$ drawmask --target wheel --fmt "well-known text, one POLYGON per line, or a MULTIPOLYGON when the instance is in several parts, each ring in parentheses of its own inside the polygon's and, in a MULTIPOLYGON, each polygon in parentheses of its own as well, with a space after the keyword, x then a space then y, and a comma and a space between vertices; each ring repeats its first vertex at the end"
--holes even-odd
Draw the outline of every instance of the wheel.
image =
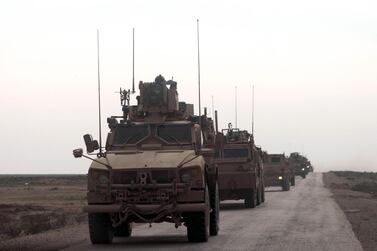
POLYGON ((291 177, 291 185, 294 186, 295 186, 295 177, 293 174, 291 177))
POLYGON ((247 195, 244 202, 245 203, 245 207, 248 208, 255 208, 256 206, 256 191, 255 189, 251 189, 251 190, 247 195))
POLYGON ((112 242, 113 238, 113 231, 111 223, 110 215, 105 213, 89 213, 88 216, 89 231, 90 237, 92 244, 109 244, 112 242))
POLYGON ((206 212, 193 212, 188 215, 186 224, 187 226, 187 235, 189 242, 206 242, 208 241, 209 231, 210 220, 209 211, 210 204, 208 192, 208 187, 206 187, 205 204, 208 205, 206 212))
POLYGON ((261 190, 260 185, 257 189, 257 199, 256 204, 257 206, 261 204, 261 190))
POLYGON ((130 237, 132 233, 132 223, 126 222, 123 223, 123 224, 114 229, 114 236, 119 237, 130 237))
POLYGON ((285 177, 283 181, 282 190, 285 191, 289 191, 290 189, 290 182, 288 178, 289 177, 285 177))
POLYGON ((301 176, 304 180, 306 178, 306 174, 302 174, 301 176))
POLYGON ((210 235, 213 236, 217 235, 219 230, 219 210, 220 212, 219 203, 219 194, 217 181, 210 195, 211 212, 210 215, 210 225, 209 232, 210 230, 210 235))

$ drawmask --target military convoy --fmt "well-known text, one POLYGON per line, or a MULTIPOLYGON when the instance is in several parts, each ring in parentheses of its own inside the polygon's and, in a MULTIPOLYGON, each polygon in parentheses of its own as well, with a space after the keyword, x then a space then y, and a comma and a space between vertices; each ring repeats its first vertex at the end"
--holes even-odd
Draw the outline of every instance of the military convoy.
POLYGON ((93 140, 90 135, 84 135, 88 155, 99 149, 96 158, 91 158, 83 154, 83 149, 74 150, 74 157, 84 157, 92 159, 88 174, 88 189, 87 196, 88 204, 85 209, 89 216, 89 231, 92 244, 112 243, 113 236, 127 237, 131 235, 133 223, 154 223, 167 222, 174 223, 176 228, 184 224, 187 228, 187 235, 190 242, 206 242, 209 235, 217 235, 219 228, 219 201, 218 172, 214 161, 216 136, 213 120, 205 115, 196 117, 193 113, 193 105, 178 101, 177 83, 171 80, 167 81, 159 74, 153 82, 147 83, 139 82, 140 95, 137 99, 137 105, 130 106, 130 91, 121 91, 122 116, 113 116, 107 119, 110 131, 107 137, 105 150, 100 149, 97 141, 93 140))
POLYGON ((209 235, 217 235, 219 230, 219 220, 220 200, 244 200, 245 207, 252 208, 265 201, 265 186, 281 186, 285 192, 295 185, 295 175, 306 176, 313 167, 307 158, 297 153, 292 153, 288 159, 284 154, 268 154, 254 144, 254 136, 245 130, 229 127, 218 133, 217 117, 215 123, 207 114, 194 116, 193 105, 178 101, 177 82, 165 79, 160 75, 152 82, 139 82, 140 95, 136 97, 137 105, 130 105, 130 91, 120 90, 122 110, 123 114, 119 116, 112 116, 107 119, 109 130, 105 147, 95 139, 89 134, 84 135, 87 155, 81 148, 72 151, 75 158, 85 157, 92 161, 88 171, 87 190, 87 205, 83 210, 88 213, 90 239, 93 244, 110 244, 114 237, 131 237, 133 223, 146 223, 150 225, 163 222, 173 223, 176 228, 183 225, 187 227, 187 237, 190 242, 207 242, 209 235))
POLYGON ((291 185, 294 186, 295 184, 295 173, 293 168, 290 164, 288 158, 283 154, 269 154, 266 152, 264 152, 263 159, 264 164, 265 182, 265 186, 281 186, 283 191, 289 191, 291 185))
POLYGON ((262 157, 255 145, 253 135, 244 130, 240 130, 237 128, 232 128, 230 123, 228 129, 223 129, 221 133, 218 133, 217 140, 216 155, 215 162, 218 169, 218 180, 220 196, 220 200, 236 200, 243 199, 246 208, 252 208, 264 202, 264 190, 263 167, 262 157))

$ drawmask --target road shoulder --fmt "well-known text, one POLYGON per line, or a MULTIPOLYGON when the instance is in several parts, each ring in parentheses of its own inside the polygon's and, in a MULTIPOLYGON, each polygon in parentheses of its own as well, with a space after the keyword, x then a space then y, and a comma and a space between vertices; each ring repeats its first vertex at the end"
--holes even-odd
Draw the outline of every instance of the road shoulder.
POLYGON ((326 188, 330 189, 333 197, 341 209, 342 209, 351 225, 356 237, 360 242, 365 251, 371 251, 376 250, 377 242, 377 194, 355 191, 365 180, 356 174, 351 172, 346 175, 342 174, 340 177, 336 172, 323 173, 323 180, 326 188))

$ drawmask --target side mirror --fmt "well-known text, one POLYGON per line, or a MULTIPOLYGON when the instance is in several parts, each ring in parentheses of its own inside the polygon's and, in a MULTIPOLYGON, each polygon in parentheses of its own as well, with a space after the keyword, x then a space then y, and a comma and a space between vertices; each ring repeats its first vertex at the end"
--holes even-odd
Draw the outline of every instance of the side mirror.
POLYGON ((83 137, 85 142, 86 148, 88 153, 92 153, 94 151, 99 149, 99 145, 97 140, 93 140, 92 135, 89 134, 85 134, 83 137))
POLYGON ((73 154, 75 158, 81 158, 83 155, 83 150, 84 149, 81 148, 73 150, 73 154))

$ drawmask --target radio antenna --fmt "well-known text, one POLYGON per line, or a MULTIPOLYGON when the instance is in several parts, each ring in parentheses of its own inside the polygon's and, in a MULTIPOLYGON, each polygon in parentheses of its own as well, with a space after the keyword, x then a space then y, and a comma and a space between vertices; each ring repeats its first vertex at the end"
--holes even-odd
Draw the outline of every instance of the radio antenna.
POLYGON ((199 116, 201 116, 201 95, 200 78, 200 58, 199 41, 199 19, 197 19, 197 44, 198 60, 198 88, 199 104, 199 116))
POLYGON ((98 81, 98 107, 99 125, 99 151, 100 151, 99 155, 102 156, 102 142, 101 123, 101 98, 100 79, 100 63, 99 44, 99 31, 97 28, 97 71, 98 77, 97 75, 98 81))
POLYGON ((134 30, 135 30, 133 27, 133 48, 132 53, 133 57, 132 62, 132 94, 136 93, 135 92, 134 74, 134 54, 135 40, 134 30))
POLYGON ((254 85, 252 85, 252 134, 254 137, 254 85))
POLYGON ((237 86, 235 86, 235 128, 238 128, 237 123, 237 86))

